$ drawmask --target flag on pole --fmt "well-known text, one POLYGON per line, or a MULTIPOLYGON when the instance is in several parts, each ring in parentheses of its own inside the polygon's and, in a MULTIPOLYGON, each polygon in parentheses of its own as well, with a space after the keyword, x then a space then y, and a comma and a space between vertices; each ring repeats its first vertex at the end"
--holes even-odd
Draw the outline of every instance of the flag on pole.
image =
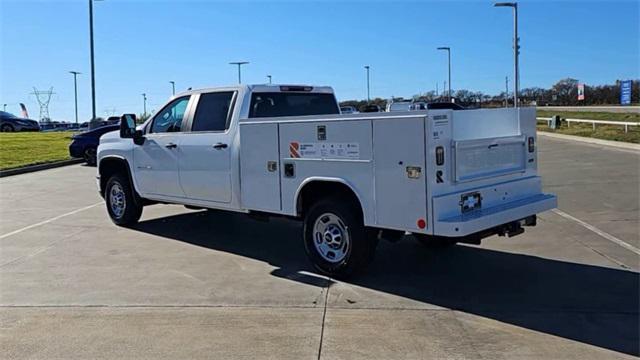
POLYGON ((22 117, 25 118, 29 118, 28 112, 26 106, 22 103, 20 103, 21 113, 22 117))

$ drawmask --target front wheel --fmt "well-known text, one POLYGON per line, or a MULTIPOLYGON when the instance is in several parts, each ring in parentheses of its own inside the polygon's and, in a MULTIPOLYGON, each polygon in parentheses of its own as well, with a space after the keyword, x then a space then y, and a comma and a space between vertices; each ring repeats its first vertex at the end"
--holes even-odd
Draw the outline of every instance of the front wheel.
POLYGON ((336 278, 346 278, 365 268, 373 259, 377 242, 374 238, 370 237, 364 225, 360 209, 355 205, 342 202, 338 199, 323 199, 312 205, 306 213, 304 220, 303 233, 305 250, 314 267, 323 273, 336 278))
POLYGON ((83 153, 83 157, 87 165, 94 166, 96 165, 96 148, 90 147, 89 147, 85 149, 83 153))
POLYGON ((0 127, 0 131, 3 132, 13 132, 14 130, 13 126, 9 124, 4 124, 0 127))
POLYGON ((133 189, 129 181, 120 174, 115 174, 108 180, 105 191, 105 199, 108 212, 112 221, 116 224, 122 226, 131 225, 137 223, 142 213, 143 208, 140 201, 136 201, 133 189))

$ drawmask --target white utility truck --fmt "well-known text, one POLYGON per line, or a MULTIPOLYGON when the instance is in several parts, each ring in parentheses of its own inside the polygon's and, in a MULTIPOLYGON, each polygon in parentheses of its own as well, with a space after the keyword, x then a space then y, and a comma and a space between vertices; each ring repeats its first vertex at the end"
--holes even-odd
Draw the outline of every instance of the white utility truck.
POLYGON ((119 225, 131 225, 137 222, 145 205, 155 203, 183 204, 188 207, 229 210, 264 217, 273 215, 302 219, 304 223, 302 236, 307 254, 316 268, 333 277, 346 277, 361 269, 371 261, 379 239, 397 240, 408 232, 427 245, 448 245, 460 242, 479 244, 481 239, 495 234, 513 236, 523 232, 523 226, 536 225, 536 214, 556 207, 556 196, 542 192, 537 169, 535 108, 464 110, 436 110, 366 114, 341 115, 332 89, 328 87, 255 85, 195 90, 176 95, 148 121, 136 128, 134 115, 123 115, 120 130, 102 136, 98 150, 98 186, 112 221, 119 225))

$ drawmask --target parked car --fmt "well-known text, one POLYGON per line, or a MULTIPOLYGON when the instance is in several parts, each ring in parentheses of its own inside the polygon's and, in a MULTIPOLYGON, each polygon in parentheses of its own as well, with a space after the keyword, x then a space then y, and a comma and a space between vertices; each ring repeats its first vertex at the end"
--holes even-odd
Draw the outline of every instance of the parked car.
POLYGON ((386 107, 386 111, 388 112, 407 111, 411 111, 412 101, 406 100, 402 100, 400 101, 393 101, 388 103, 386 107))
POLYGON ((431 103, 427 104, 427 108, 430 110, 441 110, 445 109, 454 110, 465 110, 465 108, 460 105, 455 103, 445 102, 433 102, 435 103, 431 103))
POLYGON ((340 109, 341 114, 356 114, 360 112, 353 106, 341 106, 340 109))
POLYGON ((361 106, 360 112, 363 113, 382 112, 382 110, 380 106, 372 104, 368 105, 366 105, 362 107, 361 106))
POLYGON ((286 216, 303 221, 302 242, 310 260, 318 270, 333 277, 344 278, 362 269, 372 261, 379 238, 398 239, 408 231, 427 246, 453 245, 457 242, 479 244, 483 238, 494 235, 515 236, 524 232, 523 226, 535 226, 537 213, 556 207, 556 196, 543 193, 536 151, 536 108, 453 111, 447 110, 429 110, 408 116, 404 113, 341 115, 332 88, 311 86, 240 85, 188 91, 171 98, 157 113, 142 125, 136 125, 135 114, 123 115, 119 131, 102 135, 98 149, 97 184, 111 219, 116 225, 126 226, 138 222, 145 205, 156 202, 247 213, 259 216, 286 216))
POLYGON ((108 132, 119 130, 119 125, 107 125, 92 130, 77 134, 72 137, 72 141, 69 147, 70 156, 76 158, 84 158, 88 165, 96 165, 96 151, 99 144, 99 140, 102 135, 108 132))
POLYGON ((23 131, 40 131, 40 127, 37 121, 29 119, 24 118, 20 118, 8 112, 0 111, 0 131, 4 132, 23 131))

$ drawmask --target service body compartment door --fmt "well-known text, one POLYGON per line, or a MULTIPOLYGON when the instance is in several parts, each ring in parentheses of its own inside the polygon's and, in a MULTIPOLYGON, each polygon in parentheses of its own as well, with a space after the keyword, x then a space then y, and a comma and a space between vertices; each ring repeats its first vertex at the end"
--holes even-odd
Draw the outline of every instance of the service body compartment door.
POLYGON ((241 180, 241 197, 242 207, 250 210, 281 211, 280 179, 279 174, 280 169, 278 139, 278 124, 271 123, 257 124, 241 124, 240 128, 241 150, 240 158, 241 180))
POLYGON ((376 212, 376 222, 379 226, 398 229, 425 231, 417 226, 418 220, 427 220, 427 214, 425 160, 425 118, 421 117, 411 118, 377 120, 373 121, 373 133, 376 212))

